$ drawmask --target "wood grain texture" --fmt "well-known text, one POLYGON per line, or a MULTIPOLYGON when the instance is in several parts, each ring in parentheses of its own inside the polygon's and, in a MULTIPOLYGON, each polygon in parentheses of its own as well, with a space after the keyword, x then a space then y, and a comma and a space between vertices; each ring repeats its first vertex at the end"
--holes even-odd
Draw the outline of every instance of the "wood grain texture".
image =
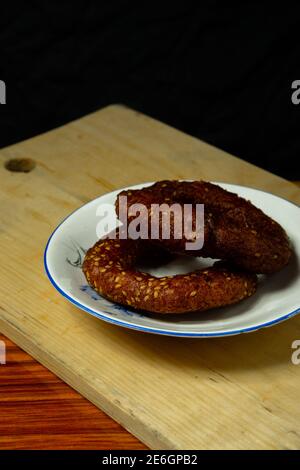
POLYGON ((144 445, 114 421, 72 389, 12 342, 0 334, 0 340, 5 341, 7 352, 7 364, 0 367, 0 449, 4 450, 19 449, 85 449, 89 450, 94 449, 146 449, 144 445))
POLYGON ((0 197, 1 211, 0 234, 0 330, 152 448, 184 449, 188 448, 291 449, 300 448, 300 410, 298 405, 300 384, 300 368, 291 363, 291 343, 300 338, 299 316, 277 326, 250 334, 218 339, 192 339, 161 337, 127 330, 99 321, 70 305, 53 289, 43 273, 43 250, 50 232, 66 215, 86 201, 110 190, 131 184, 167 178, 199 178, 242 184, 263 189, 300 203, 300 190, 293 184, 147 117, 121 106, 112 106, 43 135, 1 150, 0 159, 3 163, 10 158, 32 158, 38 163, 31 173, 9 173, 2 164, 0 171, 0 197))

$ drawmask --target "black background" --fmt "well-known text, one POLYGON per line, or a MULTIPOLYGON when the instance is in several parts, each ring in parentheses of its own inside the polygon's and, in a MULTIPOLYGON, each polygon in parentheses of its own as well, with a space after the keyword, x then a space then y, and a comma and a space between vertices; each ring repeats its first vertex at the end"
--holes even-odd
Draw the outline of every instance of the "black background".
POLYGON ((291 104, 292 82, 300 78, 300 8, 293 3, 245 2, 238 3, 209 1, 187 2, 170 2, 90 1, 45 1, 1 2, 0 27, 0 78, 7 83, 7 105, 0 105, 0 147, 5 146, 40 133, 112 103, 123 103, 198 137, 269 170, 291 179, 300 179, 300 135, 299 130, 300 106, 291 104))

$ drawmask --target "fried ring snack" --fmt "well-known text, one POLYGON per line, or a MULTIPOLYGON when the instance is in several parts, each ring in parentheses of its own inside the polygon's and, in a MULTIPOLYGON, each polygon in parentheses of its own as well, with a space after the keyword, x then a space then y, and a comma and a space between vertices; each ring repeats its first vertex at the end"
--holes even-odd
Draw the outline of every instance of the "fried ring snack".
MULTIPOLYGON (((166 203, 170 205, 174 203, 184 204, 189 203, 195 204, 202 203, 205 207, 204 247, 200 250, 186 251, 185 246, 187 239, 175 240, 172 236, 168 240, 160 238, 152 241, 161 245, 174 252, 197 256, 209 257, 217 259, 224 259, 241 268, 255 273, 270 274, 278 271, 288 264, 291 257, 292 252, 289 240, 283 228, 276 222, 250 202, 214 184, 202 181, 187 182, 183 181, 160 181, 149 187, 138 190, 123 191, 117 196, 116 209, 118 215, 120 196, 127 196, 127 207, 137 203, 144 204, 148 210, 147 218, 151 222, 151 205, 166 203)), ((135 216, 128 215, 128 222, 132 221, 135 216)))
POLYGON ((113 239, 105 238, 98 241, 86 254, 83 265, 83 271, 89 284, 101 295, 114 302, 140 310, 162 314, 175 314, 198 311, 203 311, 213 308, 233 304, 247 298, 255 293, 257 285, 256 275, 240 271, 218 263, 214 266, 206 269, 183 275, 168 276, 159 278, 144 272, 138 271, 136 267, 139 261, 151 256, 158 249, 152 246, 152 252, 149 256, 149 246, 147 242, 140 240, 120 239, 113 239))

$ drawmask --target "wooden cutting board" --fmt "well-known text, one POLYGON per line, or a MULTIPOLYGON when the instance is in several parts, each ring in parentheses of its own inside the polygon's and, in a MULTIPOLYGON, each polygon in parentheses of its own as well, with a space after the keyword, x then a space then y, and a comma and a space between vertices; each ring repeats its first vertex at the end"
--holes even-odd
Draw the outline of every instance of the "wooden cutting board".
POLYGON ((157 336, 124 329, 99 321, 71 305, 54 290, 45 275, 43 265, 43 251, 49 235, 59 222, 72 211, 89 200, 107 192, 127 185, 166 178, 206 179, 246 185, 267 190, 300 204, 300 191, 295 185, 141 114, 121 106, 111 106, 55 130, 0 151, 0 330, 52 371, 111 416, 152 448, 185 449, 253 449, 300 449, 300 367, 291 363, 291 343, 300 337, 300 316, 279 325, 250 334, 214 339, 188 339, 157 336), (4 168, 4 163, 13 158, 31 158, 37 165, 30 173, 13 173, 4 168))

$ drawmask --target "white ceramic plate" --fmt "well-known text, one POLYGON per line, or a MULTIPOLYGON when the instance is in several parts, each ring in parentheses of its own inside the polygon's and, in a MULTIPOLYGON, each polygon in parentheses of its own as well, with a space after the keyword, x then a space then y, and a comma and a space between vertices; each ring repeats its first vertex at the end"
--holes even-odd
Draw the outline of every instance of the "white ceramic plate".
MULTIPOLYGON (((295 255, 290 265, 279 273, 266 277, 260 276, 258 292, 254 296, 235 305, 202 313, 195 313, 184 315, 160 316, 140 313, 104 299, 88 286, 81 269, 81 264, 86 250, 97 241, 96 227, 100 219, 95 213, 100 204, 113 204, 120 189, 104 195, 86 204, 67 217, 53 232, 46 246, 44 259, 47 275, 56 289, 71 302, 88 313, 100 319, 125 327, 152 333, 185 337, 214 337, 249 332, 278 323, 300 313, 300 270, 299 266, 300 252, 300 208, 292 203, 267 192, 236 185, 217 183, 224 188, 236 193, 245 198, 250 200, 267 214, 279 222, 286 230, 293 244, 295 255)), ((211 261, 198 258, 182 257, 162 268, 150 271, 154 275, 166 275, 187 272, 203 266, 207 266, 211 261)), ((130 187, 136 189, 147 186, 153 183, 146 183, 130 187)), ((112 214, 111 221, 117 226, 117 218, 112 214)))

